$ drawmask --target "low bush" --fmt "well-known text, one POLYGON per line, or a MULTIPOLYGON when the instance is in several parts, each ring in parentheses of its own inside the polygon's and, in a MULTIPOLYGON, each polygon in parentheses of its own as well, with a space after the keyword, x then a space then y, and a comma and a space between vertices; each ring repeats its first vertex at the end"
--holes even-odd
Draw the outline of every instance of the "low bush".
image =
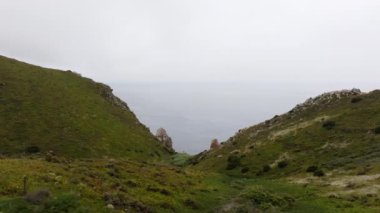
POLYGON ((334 121, 325 121, 322 126, 324 126, 322 127, 328 130, 331 130, 332 129, 336 126, 336 122, 334 121))
POLYGON ((244 167, 241 171, 241 173, 245 174, 246 173, 250 170, 249 169, 248 167, 244 167))
POLYGON ((380 134, 380 126, 379 126, 375 128, 374 131, 375 134, 380 134))
POLYGON ((186 153, 177 153, 173 155, 171 159, 171 163, 176 166, 182 166, 180 167, 188 165, 192 156, 186 153))
POLYGON ((37 146, 30 146, 26 148, 25 151, 27 154, 32 154, 39 153, 40 152, 40 148, 37 146))
POLYGON ((351 103, 357 103, 362 101, 363 99, 360 97, 355 97, 351 99, 351 103))
POLYGON ((268 165, 264 165, 262 169, 263 172, 265 173, 270 171, 271 169, 272 168, 268 165))
POLYGON ((160 205, 161 208, 168 210, 172 212, 176 212, 175 208, 170 204, 165 202, 162 202, 160 205))
POLYGON ((317 170, 313 172, 313 175, 317 177, 321 177, 325 176, 325 174, 323 170, 319 169, 317 169, 317 170))
POLYGON ((132 180, 127 180, 129 181, 126 181, 125 185, 127 185, 129 187, 134 188, 138 187, 138 183, 136 181, 132 180))
POLYGON ((186 199, 184 202, 184 205, 194 210, 200 209, 199 208, 198 204, 194 201, 190 199, 186 199))
POLYGON ((31 192, 25 195, 25 200, 30 203, 35 204, 40 204, 50 197, 51 195, 51 194, 48 190, 44 189, 40 189, 33 192, 31 192))
POLYGON ((161 189, 160 192, 161 194, 167 196, 171 196, 172 194, 169 190, 165 189, 161 189))
POLYGON ((23 212, 27 213, 31 212, 40 213, 54 213, 61 212, 59 213, 70 212, 96 212, 95 210, 83 207, 80 202, 80 197, 74 194, 68 193, 70 194, 61 194, 55 197, 51 198, 46 197, 49 192, 45 190, 37 190, 33 195, 29 193, 30 198, 21 199, 19 198, 6 201, 8 202, 2 203, 0 201, 0 212, 23 212), (41 201, 40 198, 44 198, 41 201), (33 200, 26 200, 31 199, 33 200))
POLYGON ((44 211, 42 212, 52 212, 50 213, 57 212, 85 212, 85 210, 81 206, 79 197, 73 194, 63 194, 59 196, 58 196, 51 200, 47 202, 44 206, 44 211))
POLYGON ((3 212, 8 212, 13 213, 11 212, 17 213, 21 212, 24 213, 33 212, 37 212, 35 208, 35 205, 33 205, 29 203, 23 199, 19 198, 15 199, 7 200, 4 201, 6 202, 0 202, 0 211, 3 212))
POLYGON ((243 198, 250 200, 250 202, 260 209, 265 210, 275 207, 282 209, 285 209, 291 207, 295 201, 296 200, 292 197, 288 195, 284 194, 279 194, 270 192, 258 187, 252 189, 248 192, 242 195, 243 198))
POLYGON ((240 166, 241 166, 241 157, 237 155, 232 155, 228 157, 227 161, 228 163, 226 169, 228 170, 232 170, 240 166))
POLYGON ((111 204, 117 209, 128 209, 135 210, 131 212, 152 212, 152 209, 148 206, 141 202, 140 201, 128 196, 127 194, 123 193, 118 193, 114 194, 110 193, 106 193, 105 195, 104 193, 103 199, 106 203, 107 204, 111 204))
POLYGON ((288 166, 288 162, 284 160, 282 161, 281 161, 277 164, 278 168, 282 169, 287 167, 288 166))
POLYGON ((309 166, 306 170, 306 172, 311 173, 312 173, 318 170, 318 166, 312 165, 314 166, 309 166))

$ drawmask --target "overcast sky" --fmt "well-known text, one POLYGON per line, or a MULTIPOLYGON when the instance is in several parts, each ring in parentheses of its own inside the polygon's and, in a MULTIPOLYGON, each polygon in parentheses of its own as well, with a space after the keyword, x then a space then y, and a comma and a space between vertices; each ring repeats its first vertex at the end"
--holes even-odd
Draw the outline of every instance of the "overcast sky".
MULTIPOLYGON (((236 84, 240 82, 265 84, 281 96, 285 95, 281 87, 290 86, 295 90, 311 91, 303 96, 314 95, 320 92, 338 88, 360 87, 366 90, 374 89, 380 81, 380 0, 199 0, 63 0, 0 0, 0 54, 43 66, 73 70, 93 79, 111 84, 123 98, 143 96, 136 90, 135 94, 125 92, 125 85, 129 82, 232 82, 236 84), (309 82, 314 85, 315 90, 305 90, 309 82)), ((205 99, 216 94, 198 92, 205 99)), ((273 114, 280 109, 267 109, 266 114, 273 114)), ((158 126, 159 120, 151 121, 147 125, 158 126)), ((231 108, 219 111, 222 115, 231 112, 231 108)), ((138 106, 141 101, 137 99, 130 104, 138 106)), ((223 99, 216 105, 225 104, 227 100, 223 99)), ((254 102, 247 106, 254 110, 254 102)), ((300 97, 288 103, 295 104, 300 97)), ((239 94, 239 90, 235 88, 234 94, 239 94)), ((134 110, 145 114, 140 108, 134 110)), ((202 106, 210 104, 205 101, 202 106)), ((177 97, 169 92, 170 96, 177 97)))

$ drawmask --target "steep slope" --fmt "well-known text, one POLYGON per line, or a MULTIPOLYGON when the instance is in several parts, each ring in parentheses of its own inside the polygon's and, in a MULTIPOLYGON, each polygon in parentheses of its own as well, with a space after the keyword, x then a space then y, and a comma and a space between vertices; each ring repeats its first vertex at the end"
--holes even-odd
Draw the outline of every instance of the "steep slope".
POLYGON ((307 101, 303 104, 299 105, 290 112, 249 128, 241 130, 231 138, 219 149, 202 153, 193 159, 193 163, 199 168, 226 173, 232 175, 247 176, 287 177, 307 174, 307 170, 321 176, 327 173, 349 172, 354 173, 375 173, 380 170, 380 91, 374 91, 365 95, 357 90, 327 93, 307 101))
POLYGON ((16 154, 52 151, 58 155, 62 155, 70 157, 121 157, 135 159, 161 158, 160 156, 167 155, 168 151, 163 148, 145 126, 141 124, 125 103, 113 95, 110 87, 83 77, 73 72, 48 69, 24 63, 4 57, 0 57, 0 154, 12 155, 16 154))
MULTIPOLYGON (((324 197, 335 206, 338 210, 320 210, 314 209, 299 211, 300 212, 378 212, 380 196, 380 91, 375 91, 365 94, 357 90, 326 93, 313 99, 308 100, 303 104, 299 105, 286 114, 278 116, 257 125, 241 130, 218 149, 203 152, 191 159, 193 167, 205 171, 216 171, 237 178, 265 180, 269 179, 274 182, 285 182, 303 186, 305 193, 312 188, 318 188, 318 197, 324 197), (361 210, 353 208, 358 205, 361 210)), ((325 204, 320 203, 317 207, 326 207, 325 204)), ((273 189, 273 185, 269 185, 266 189, 273 189)), ((240 197, 231 199, 232 203, 240 197)))

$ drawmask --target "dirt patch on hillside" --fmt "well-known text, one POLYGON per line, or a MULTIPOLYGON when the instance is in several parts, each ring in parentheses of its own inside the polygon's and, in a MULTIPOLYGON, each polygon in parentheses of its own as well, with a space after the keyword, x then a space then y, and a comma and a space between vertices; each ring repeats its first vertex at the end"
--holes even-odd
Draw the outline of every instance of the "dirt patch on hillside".
POLYGON ((361 194, 378 194, 380 191, 380 186, 379 182, 380 178, 380 174, 364 175, 341 176, 331 177, 331 175, 323 178, 312 177, 298 178, 289 178, 288 181, 292 183, 306 185, 311 185, 323 187, 327 187, 334 192, 327 193, 327 195, 334 194, 354 194, 352 193, 361 194))
POLYGON ((269 139, 271 140, 275 140, 279 137, 287 135, 291 133, 295 133, 297 130, 306 128, 318 122, 322 122, 323 120, 327 120, 331 118, 330 116, 321 116, 311 120, 302 122, 291 126, 285 129, 284 129, 277 131, 274 132, 269 135, 269 139))

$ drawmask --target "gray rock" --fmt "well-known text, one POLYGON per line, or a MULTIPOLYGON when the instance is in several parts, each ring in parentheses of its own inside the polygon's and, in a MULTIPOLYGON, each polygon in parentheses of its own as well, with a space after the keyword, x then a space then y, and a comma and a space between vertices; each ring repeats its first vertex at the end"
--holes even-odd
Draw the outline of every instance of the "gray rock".
POLYGON ((169 136, 164 128, 159 128, 156 133, 156 138, 161 142, 163 146, 169 150, 170 152, 174 152, 173 145, 171 137, 169 137, 169 136))

